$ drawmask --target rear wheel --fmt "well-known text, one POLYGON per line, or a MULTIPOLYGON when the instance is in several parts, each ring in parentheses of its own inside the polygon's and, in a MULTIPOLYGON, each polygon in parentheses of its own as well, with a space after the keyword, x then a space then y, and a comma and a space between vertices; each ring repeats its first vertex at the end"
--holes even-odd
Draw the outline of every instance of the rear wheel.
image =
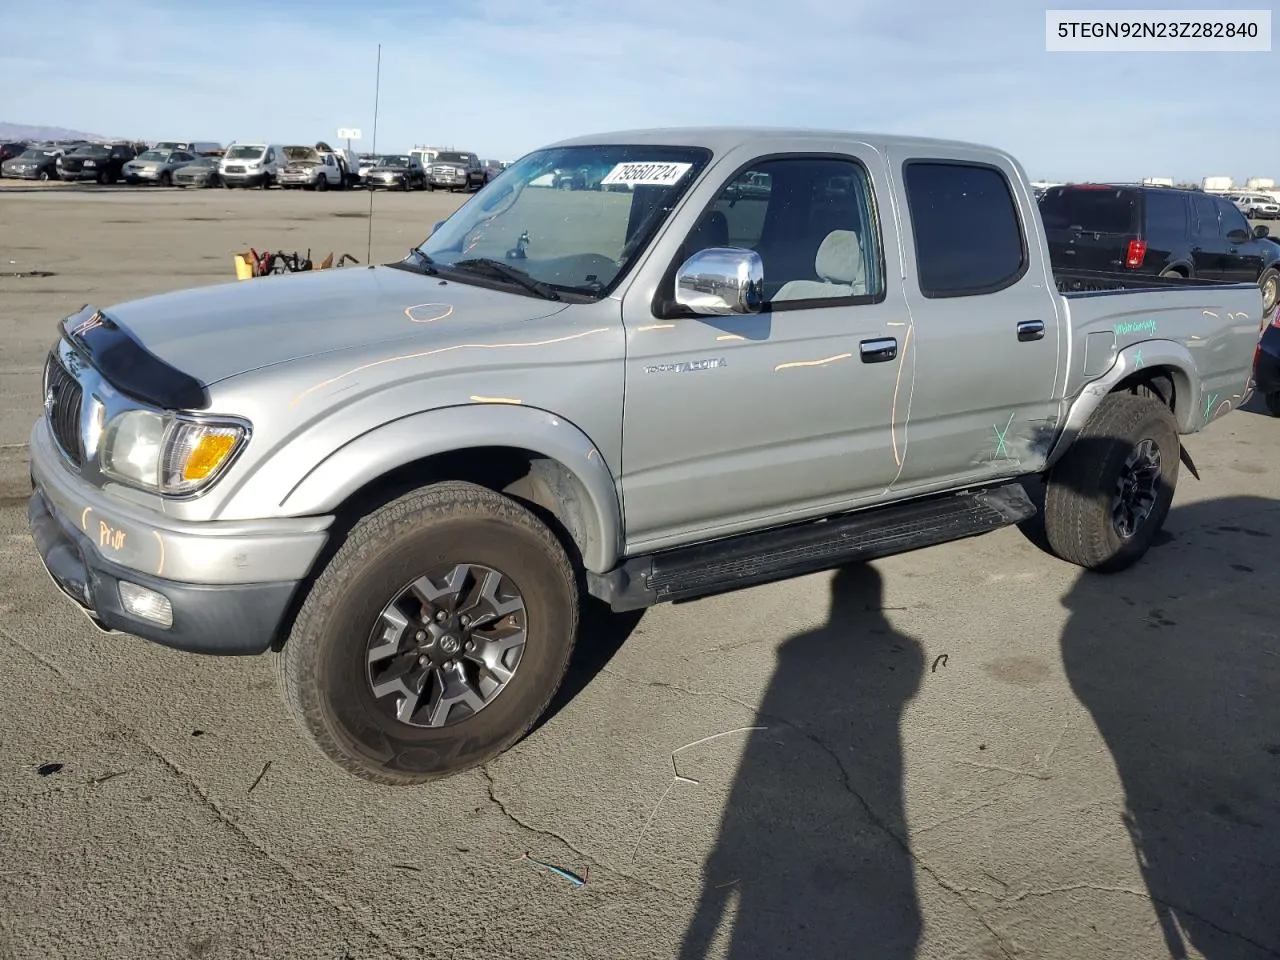
POLYGON ((1098 572, 1114 572, 1130 566, 1142 558, 1167 517, 1176 487, 1181 451, 1176 421, 1170 408, 1151 395, 1114 392, 1106 397, 1063 457, 1046 476, 1044 527, 1051 550, 1060 558, 1098 572))
POLYGON ((1265 404, 1268 411, 1272 416, 1280 417, 1280 391, 1265 394, 1264 399, 1265 404))
POLYGON ((561 683, 576 638, 579 604, 577 580, 569 559, 557 538, 534 514, 512 499, 471 483, 448 482, 424 487, 370 514, 356 525, 313 586, 277 659, 283 692, 295 718, 324 756, 359 778, 386 784, 412 784, 447 776, 482 764, 514 744, 538 719, 561 683))
POLYGON ((1163 278, 1187 279, 1187 274, 1184 270, 1177 268, 1167 268, 1158 275, 1163 278))

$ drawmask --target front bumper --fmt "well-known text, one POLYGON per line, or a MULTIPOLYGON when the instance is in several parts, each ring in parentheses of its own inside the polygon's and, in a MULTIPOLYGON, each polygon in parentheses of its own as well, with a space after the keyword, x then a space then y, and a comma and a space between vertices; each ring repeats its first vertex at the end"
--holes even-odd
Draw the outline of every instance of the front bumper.
POLYGON ((470 182, 468 177, 464 175, 445 175, 431 174, 428 178, 429 184, 433 187, 455 188, 467 186, 470 182))
POLYGON ((395 189, 402 188, 408 184, 408 176, 404 175, 386 176, 374 175, 366 178, 367 185, 371 188, 395 189))
POLYGON ((266 181, 267 174, 262 172, 250 174, 246 173, 225 173, 219 174, 223 183, 231 186, 242 187, 254 187, 262 185, 266 181))
POLYGON ((64 169, 59 169, 59 178, 68 181, 96 180, 99 176, 106 168, 99 169, 93 168, 87 169, 83 169, 72 171, 64 169))
POLYGON ((278 637, 294 595, 326 542, 330 517, 259 521, 251 524, 236 522, 182 522, 113 499, 82 482, 64 466, 41 420, 31 434, 31 474, 33 490, 28 505, 29 529, 52 581, 101 629, 131 634, 172 648, 204 654, 249 655, 267 652, 278 637), (173 613, 171 626, 127 611, 121 597, 120 582, 137 585, 167 598, 173 613))

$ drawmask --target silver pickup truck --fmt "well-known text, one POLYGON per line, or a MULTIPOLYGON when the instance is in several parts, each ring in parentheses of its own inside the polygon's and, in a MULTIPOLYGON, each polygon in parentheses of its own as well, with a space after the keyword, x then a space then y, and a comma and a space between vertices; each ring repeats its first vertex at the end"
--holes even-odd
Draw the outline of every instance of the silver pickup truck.
POLYGON ((589 136, 534 151, 502 172, 398 263, 233 282, 81 311, 63 321, 44 374, 44 414, 31 431, 33 539, 53 579, 98 626, 201 654, 275 654, 287 703, 319 750, 354 775, 388 784, 416 783, 478 765, 509 747, 534 724, 561 683, 590 596, 627 611, 917 549, 1023 522, 1038 512, 1021 481, 1043 478, 1045 539, 1059 558, 1098 571, 1118 571, 1141 558, 1165 519, 1182 463, 1195 472, 1179 441, 1244 402, 1263 315, 1258 285, 1051 271, 1034 197, 1020 164, 1002 151, 967 143, 818 131, 670 129, 589 136), (555 169, 607 168, 595 190, 554 189, 555 169))

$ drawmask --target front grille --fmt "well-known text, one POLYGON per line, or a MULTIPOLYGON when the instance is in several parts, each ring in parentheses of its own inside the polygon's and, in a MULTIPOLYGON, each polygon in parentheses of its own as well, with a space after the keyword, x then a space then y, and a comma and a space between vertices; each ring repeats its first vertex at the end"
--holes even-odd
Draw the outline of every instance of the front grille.
POLYGON ((48 421, 55 440, 70 459, 78 466, 82 463, 81 428, 81 413, 82 389, 77 380, 68 373, 55 356, 50 355, 47 368, 45 405, 48 421))
POLYGON ((241 173, 245 172, 245 167, 236 165, 229 165, 225 168, 225 172, 230 173, 241 173))

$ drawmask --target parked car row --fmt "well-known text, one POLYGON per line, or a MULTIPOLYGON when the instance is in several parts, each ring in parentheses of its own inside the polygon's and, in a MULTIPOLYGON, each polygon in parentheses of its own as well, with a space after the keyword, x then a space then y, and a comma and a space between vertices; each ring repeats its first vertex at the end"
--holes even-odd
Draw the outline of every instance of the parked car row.
POLYGON ((319 142, 312 146, 236 140, 224 149, 218 142, 164 141, 152 144, 69 142, 33 144, 18 142, 0 145, 0 176, 37 180, 72 180, 185 187, 270 188, 329 190, 362 186, 372 189, 473 191, 486 185, 508 165, 499 161, 481 159, 473 152, 417 148, 405 154, 358 154, 319 142))

